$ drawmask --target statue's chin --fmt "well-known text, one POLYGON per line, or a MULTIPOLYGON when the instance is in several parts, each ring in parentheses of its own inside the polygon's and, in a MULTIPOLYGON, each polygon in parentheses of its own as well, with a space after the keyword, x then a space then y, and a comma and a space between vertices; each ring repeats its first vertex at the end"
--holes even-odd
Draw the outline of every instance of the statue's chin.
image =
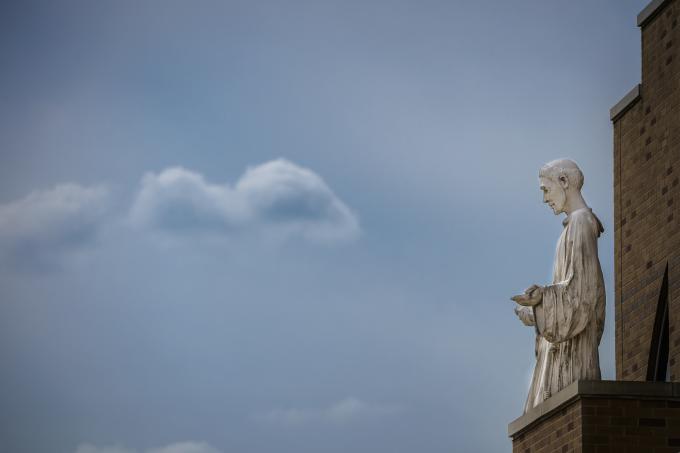
POLYGON ((553 211, 554 215, 558 215, 565 211, 561 210, 563 209, 558 209, 557 207, 550 205, 549 206, 552 211, 553 211))

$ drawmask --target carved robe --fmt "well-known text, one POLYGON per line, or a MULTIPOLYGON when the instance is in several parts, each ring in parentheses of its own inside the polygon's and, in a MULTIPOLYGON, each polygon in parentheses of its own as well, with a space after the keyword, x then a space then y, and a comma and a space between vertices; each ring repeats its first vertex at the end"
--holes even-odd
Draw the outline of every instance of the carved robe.
POLYGON ((564 228, 558 241, 553 272, 553 283, 545 287, 542 302, 534 307, 532 312, 528 313, 536 327, 536 364, 525 408, 526 412, 576 380, 601 380, 598 349, 604 328, 605 310, 605 292, 602 272, 598 256, 597 240, 603 230, 602 224, 588 207, 572 212, 563 222, 564 228))

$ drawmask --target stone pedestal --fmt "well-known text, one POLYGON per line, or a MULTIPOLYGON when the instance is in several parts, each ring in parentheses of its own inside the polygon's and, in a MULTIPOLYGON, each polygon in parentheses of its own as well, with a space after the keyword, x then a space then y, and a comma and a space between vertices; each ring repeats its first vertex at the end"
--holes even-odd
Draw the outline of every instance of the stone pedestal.
POLYGON ((574 383, 510 424, 508 430, 513 446, 513 453, 564 453, 568 452, 585 453, 680 453, 680 383, 616 381, 579 381, 574 383))

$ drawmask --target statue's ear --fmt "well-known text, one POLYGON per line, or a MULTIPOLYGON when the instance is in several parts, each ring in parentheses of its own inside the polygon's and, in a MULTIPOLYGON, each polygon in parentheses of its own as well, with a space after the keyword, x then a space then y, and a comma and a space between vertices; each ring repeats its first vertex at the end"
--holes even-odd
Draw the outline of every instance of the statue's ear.
POLYGON ((558 179, 559 183, 564 190, 568 189, 569 185, 569 180, 567 176, 563 174, 561 175, 560 175, 558 179))

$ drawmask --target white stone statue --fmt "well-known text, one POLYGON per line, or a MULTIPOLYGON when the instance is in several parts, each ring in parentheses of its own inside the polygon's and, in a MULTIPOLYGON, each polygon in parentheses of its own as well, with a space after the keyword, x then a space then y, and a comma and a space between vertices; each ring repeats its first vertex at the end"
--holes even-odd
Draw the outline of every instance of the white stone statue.
POLYGON ((532 285, 523 294, 510 298, 520 305, 514 309, 518 317, 526 326, 536 326, 536 363, 530 388, 524 411, 526 412, 576 380, 600 380, 600 372, 598 348, 604 327, 605 313, 605 292, 602 272, 598 257, 597 239, 604 230, 600 221, 586 204, 581 194, 584 177, 576 163, 567 159, 560 159, 551 162, 542 167, 539 173, 540 187, 543 192, 543 201, 550 206, 556 215, 567 213, 563 222, 564 228, 557 244, 552 283, 546 286, 532 285))

